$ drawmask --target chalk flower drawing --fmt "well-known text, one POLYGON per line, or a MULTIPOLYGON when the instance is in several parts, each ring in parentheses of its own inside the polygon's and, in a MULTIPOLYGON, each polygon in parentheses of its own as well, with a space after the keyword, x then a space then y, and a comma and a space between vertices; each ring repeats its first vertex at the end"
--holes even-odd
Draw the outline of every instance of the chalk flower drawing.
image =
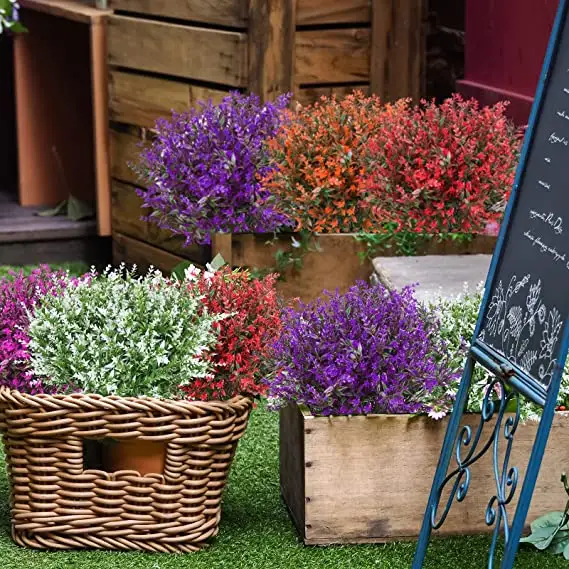
POLYGON ((555 350, 561 331, 563 322, 559 310, 555 307, 547 308, 541 298, 542 287, 541 279, 531 285, 531 275, 527 274, 520 279, 515 274, 505 289, 503 282, 499 282, 489 303, 484 326, 478 339, 497 350, 545 386, 549 384, 556 363, 555 350), (522 298, 525 294, 525 304, 522 298))

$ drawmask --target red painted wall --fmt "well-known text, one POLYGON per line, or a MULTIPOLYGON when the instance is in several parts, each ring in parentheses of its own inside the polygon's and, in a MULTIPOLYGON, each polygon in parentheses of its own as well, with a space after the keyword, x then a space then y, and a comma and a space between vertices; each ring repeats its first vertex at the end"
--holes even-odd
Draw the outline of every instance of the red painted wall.
POLYGON ((458 83, 458 90, 467 96, 474 96, 486 104, 491 104, 499 100, 509 99, 511 103, 509 113, 516 122, 523 124, 527 121, 533 100, 559 0, 466 0, 466 29, 465 78, 458 83))

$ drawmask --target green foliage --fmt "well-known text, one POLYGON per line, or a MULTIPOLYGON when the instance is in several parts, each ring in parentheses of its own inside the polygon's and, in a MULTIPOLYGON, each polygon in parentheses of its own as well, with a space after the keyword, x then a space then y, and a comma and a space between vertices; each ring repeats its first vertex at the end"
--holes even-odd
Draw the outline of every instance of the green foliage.
MULTIPOLYGON (((188 261, 183 261, 175 266, 171 273, 172 277, 176 278, 177 280, 182 281, 186 278, 186 272, 188 269, 195 268, 195 266, 192 262, 188 261)), ((215 271, 226 265, 226 263, 222 255, 218 253, 214 258, 208 265, 208 269, 215 271)))
MULTIPOLYGON (((558 555, 562 554, 566 560, 569 560, 569 501, 568 499, 564 512, 552 512, 541 517, 534 521, 531 525, 531 534, 521 539, 520 543, 527 543, 535 546, 538 550, 545 551, 554 555, 558 555)), ((563 484, 566 492, 569 496, 569 488, 566 474, 564 473, 561 478, 563 484)))
POLYGON ((100 276, 92 276, 68 287, 59 295, 46 297, 31 318, 29 327, 31 366, 35 376, 45 378, 45 384, 56 386, 59 390, 78 389, 84 392, 104 395, 174 397, 178 394, 178 386, 185 386, 194 378, 208 376, 209 366, 205 353, 217 340, 212 324, 219 319, 201 311, 201 302, 199 296, 182 283, 171 284, 157 270, 144 277, 136 277, 133 271, 125 271, 123 267, 115 271, 106 271, 100 276))
POLYGON ((0 0, 0 35, 6 30, 13 33, 20 33, 28 31, 19 20, 19 6, 16 0, 0 0))
MULTIPOLYGON (((85 263, 79 261, 75 262, 60 263, 56 265, 48 264, 49 267, 53 270, 61 269, 68 272, 73 276, 79 276, 84 274, 89 271, 89 266, 85 263)), ((38 266, 34 265, 28 265, 20 267, 3 265, 5 266, 0 266, 0 278, 5 277, 10 278, 12 273, 15 272, 20 273, 21 270, 25 275, 29 275, 38 266)))
MULTIPOLYGON (((448 351, 451 355, 451 368, 458 370, 463 370, 468 347, 474 332, 482 299, 483 289, 481 284, 475 293, 469 293, 465 292, 455 298, 435 298, 430 301, 429 306, 435 312, 441 323, 440 334, 448 346, 448 351)), ((469 412, 480 412, 488 383, 493 376, 481 366, 477 365, 474 369, 472 380, 472 385, 468 407, 469 412)), ((541 414, 541 408, 523 397, 521 402, 520 413, 522 420, 538 420, 541 414)), ((569 362, 568 360, 560 389, 558 404, 569 408, 569 362)), ((458 382, 454 387, 458 391, 458 382)))
POLYGON ((431 240, 436 240, 439 242, 446 240, 461 242, 468 242, 472 240, 473 235, 462 233, 444 233, 436 234, 418 233, 398 230, 398 223, 391 222, 383 224, 381 233, 359 233, 356 237, 357 240, 367 245, 367 252, 360 254, 371 259, 382 255, 387 250, 393 250, 397 256, 413 256, 417 255, 420 246, 431 240))
MULTIPOLYGON (((291 236, 292 249, 289 252, 279 248, 275 253, 275 259, 276 265, 270 272, 277 272, 282 276, 284 272, 291 268, 297 271, 302 270, 305 255, 309 252, 319 252, 321 250, 316 237, 312 232, 306 231, 298 232, 299 240, 295 236, 291 236)), ((279 237, 276 235, 273 241, 268 243, 274 244, 278 243, 279 237)))

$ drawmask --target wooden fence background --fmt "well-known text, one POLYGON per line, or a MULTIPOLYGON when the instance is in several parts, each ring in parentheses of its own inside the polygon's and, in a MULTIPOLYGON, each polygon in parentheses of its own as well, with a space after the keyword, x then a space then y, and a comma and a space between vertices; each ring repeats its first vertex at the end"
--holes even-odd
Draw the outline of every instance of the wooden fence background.
POLYGON ((207 248, 183 248, 180 240, 140 220, 142 212, 135 188, 138 181, 127 163, 136 161, 140 145, 148 142, 156 117, 187 109, 201 99, 220 100, 229 90, 253 91, 267 101, 284 92, 292 92, 300 103, 312 102, 323 94, 344 94, 356 88, 379 94, 385 101, 407 96, 417 98, 423 94, 425 0, 110 0, 110 6, 115 12, 109 22, 110 107, 113 241, 115 261, 135 262, 142 266, 151 264, 168 271, 185 257, 201 263, 209 259, 207 248))

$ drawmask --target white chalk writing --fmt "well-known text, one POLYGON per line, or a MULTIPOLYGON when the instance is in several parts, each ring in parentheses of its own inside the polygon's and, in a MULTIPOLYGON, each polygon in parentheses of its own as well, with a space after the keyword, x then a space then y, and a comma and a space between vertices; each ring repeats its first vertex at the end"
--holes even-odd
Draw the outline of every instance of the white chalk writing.
POLYGON ((558 235, 562 234, 563 230, 562 226, 563 222, 562 218, 559 216, 557 216, 551 212, 547 213, 542 212, 538 212, 534 210, 530 210, 530 219, 538 219, 542 221, 552 227, 553 231, 558 235))
POLYGON ((553 132, 550 136, 548 141, 552 144, 563 144, 564 146, 568 146, 569 144, 569 140, 564 137, 557 136, 555 132, 553 132))

